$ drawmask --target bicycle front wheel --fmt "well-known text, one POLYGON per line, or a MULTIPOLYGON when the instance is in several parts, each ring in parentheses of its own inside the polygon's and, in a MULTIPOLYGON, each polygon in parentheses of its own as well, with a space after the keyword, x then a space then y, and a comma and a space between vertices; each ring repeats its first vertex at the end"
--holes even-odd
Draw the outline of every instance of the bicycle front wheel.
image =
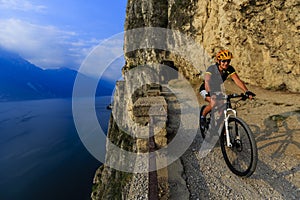
POLYGON ((229 135, 232 146, 229 148, 226 141, 225 126, 222 132, 220 140, 222 153, 226 163, 230 170, 235 174, 239 176, 243 176, 247 177, 251 176, 254 172, 256 168, 258 157, 257 146, 253 134, 251 130, 245 122, 239 118, 229 118, 228 125, 229 135))

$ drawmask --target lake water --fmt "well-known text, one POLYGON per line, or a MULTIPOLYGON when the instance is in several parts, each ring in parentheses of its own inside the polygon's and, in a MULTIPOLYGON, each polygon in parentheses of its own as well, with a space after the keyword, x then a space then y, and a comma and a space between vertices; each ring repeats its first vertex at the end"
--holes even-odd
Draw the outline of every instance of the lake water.
MULTIPOLYGON (((0 200, 35 200, 39 199, 48 200, 82 200, 89 199, 91 191, 93 177, 96 169, 101 165, 85 148, 81 142, 78 135, 73 121, 72 112, 72 103, 71 99, 49 99, 42 100, 0 103, 0 200)), ((96 101, 98 120, 102 128, 106 133, 110 114, 106 107, 110 102, 110 97, 99 97, 96 101)))

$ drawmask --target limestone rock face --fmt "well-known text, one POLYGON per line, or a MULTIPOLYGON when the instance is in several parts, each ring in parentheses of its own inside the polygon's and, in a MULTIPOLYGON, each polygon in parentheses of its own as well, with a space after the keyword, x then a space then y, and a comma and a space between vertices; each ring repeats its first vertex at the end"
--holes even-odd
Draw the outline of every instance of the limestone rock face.
MULTIPOLYGON (((233 52, 234 56, 232 63, 238 71, 240 76, 245 82, 265 88, 274 89, 285 89, 295 92, 300 92, 300 86, 299 82, 300 70, 300 16, 299 12, 300 8, 300 4, 299 0, 263 0, 259 1, 247 0, 147 0, 129 0, 127 6, 127 13, 125 26, 125 30, 130 30, 143 27, 160 27, 178 31, 191 37, 206 50, 207 54, 212 58, 221 49, 226 48, 233 52)), ((123 70, 127 70, 136 66, 150 62, 156 62, 160 63, 164 60, 172 60, 177 68, 188 78, 193 80, 201 70, 196 70, 192 63, 185 62, 183 58, 161 51, 148 50, 146 51, 136 51, 126 55, 126 65, 123 70)), ((127 44, 134 40, 125 40, 125 49, 127 44)), ((141 41, 135 41, 137 44, 141 41)), ((148 39, 146 35, 144 39, 148 39)))

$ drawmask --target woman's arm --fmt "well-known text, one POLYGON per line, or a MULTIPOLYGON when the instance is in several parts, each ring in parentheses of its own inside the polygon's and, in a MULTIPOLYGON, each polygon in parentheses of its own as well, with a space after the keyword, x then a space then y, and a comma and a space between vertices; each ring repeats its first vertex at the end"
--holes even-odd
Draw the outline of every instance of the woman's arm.
POLYGON ((234 80, 235 84, 247 94, 247 93, 251 93, 247 95, 249 95, 248 98, 251 99, 255 96, 255 94, 249 91, 248 90, 248 89, 244 83, 239 77, 237 74, 238 73, 235 73, 231 75, 231 78, 234 80))
POLYGON ((237 86, 241 89, 243 90, 243 92, 249 91, 248 90, 246 86, 242 80, 241 80, 237 74, 238 73, 235 73, 231 75, 231 77, 234 81, 237 86))

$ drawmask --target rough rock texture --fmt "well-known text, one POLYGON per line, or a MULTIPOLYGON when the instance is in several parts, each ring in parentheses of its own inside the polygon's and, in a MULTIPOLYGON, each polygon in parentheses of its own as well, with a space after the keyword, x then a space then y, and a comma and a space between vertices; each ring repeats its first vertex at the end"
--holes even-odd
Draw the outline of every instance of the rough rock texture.
MULTIPOLYGON (((166 123, 162 125, 163 130, 154 141, 158 147, 164 147, 174 136, 180 122, 180 107, 173 93, 170 94, 163 89, 145 83, 158 81, 150 69, 142 70, 142 74, 135 74, 127 77, 128 72, 146 65, 158 69, 160 65, 167 65, 191 82, 196 91, 204 71, 210 63, 214 62, 213 56, 221 49, 226 48, 233 52, 234 56, 232 62, 242 79, 249 84, 250 89, 257 86, 256 91, 261 91, 255 104, 246 105, 240 110, 246 121, 250 121, 259 147, 259 162, 257 171, 251 179, 242 179, 231 174, 223 162, 219 147, 214 148, 211 154, 204 159, 196 158, 201 139, 198 135, 194 142, 184 155, 171 165, 157 172, 159 199, 222 199, 250 198, 265 199, 273 198, 282 199, 299 199, 300 195, 299 171, 299 135, 299 108, 299 96, 293 94, 277 93, 273 95, 272 90, 287 90, 293 92, 300 92, 300 44, 300 0, 263 0, 259 1, 249 0, 128 0, 127 6, 125 28, 127 32, 141 28, 150 27, 158 27, 173 30, 170 36, 163 32, 157 35, 150 31, 142 32, 138 35, 132 34, 125 35, 124 42, 124 48, 126 64, 123 68, 124 82, 117 82, 113 108, 113 114, 108 135, 110 141, 123 149, 134 152, 148 152, 150 147, 148 139, 137 139, 136 135, 129 135, 125 132, 137 133, 144 136, 149 134, 149 117, 145 116, 148 111, 144 102, 150 102, 158 96, 161 102, 166 101, 167 105, 162 102, 162 107, 167 107, 168 115, 166 123), (278 119, 282 125, 273 123, 283 111, 292 115, 278 119), (178 32, 193 40, 191 44, 186 44, 178 32), (185 45, 185 52, 173 52, 164 49, 180 49, 181 45, 185 45), (156 41, 163 48, 157 49, 146 45, 156 41), (251 111, 258 114, 254 118, 247 114, 251 111), (278 103, 278 94, 283 96, 278 103), (144 45, 149 48, 137 48, 144 45), (260 113, 263 109, 268 113, 260 113), (293 101, 286 101, 292 97, 293 101)), ((141 173, 129 173, 116 170, 103 166, 95 175, 92 199, 151 199, 148 194, 150 178, 149 174, 141 173)), ((120 163, 124 166, 139 167, 139 164, 126 160, 113 152, 108 143, 107 148, 107 157, 108 163, 120 163)), ((178 75, 171 76, 176 79, 178 75)))
MULTIPOLYGON (((161 27, 179 31, 193 38, 195 42, 202 46, 212 58, 217 51, 223 48, 231 50, 235 57, 232 63, 236 68, 244 81, 267 89, 285 89, 295 92, 300 92, 299 76, 300 78, 300 13, 299 15, 300 4, 299 0, 264 0, 260 1, 246 0, 145 0, 129 0, 127 6, 127 13, 125 26, 125 30, 130 30, 142 27, 161 27)), ((126 62, 125 70, 151 61, 160 63, 164 59, 174 61, 177 68, 183 71, 193 71, 185 73, 188 78, 194 79, 196 73, 191 69, 197 67, 183 61, 184 58, 177 58, 173 55, 167 55, 163 52, 151 50, 138 54, 135 52, 126 55, 126 62)), ((138 43, 143 41, 128 40, 132 42, 138 43)), ((129 41, 125 40, 125 49, 129 41)))

